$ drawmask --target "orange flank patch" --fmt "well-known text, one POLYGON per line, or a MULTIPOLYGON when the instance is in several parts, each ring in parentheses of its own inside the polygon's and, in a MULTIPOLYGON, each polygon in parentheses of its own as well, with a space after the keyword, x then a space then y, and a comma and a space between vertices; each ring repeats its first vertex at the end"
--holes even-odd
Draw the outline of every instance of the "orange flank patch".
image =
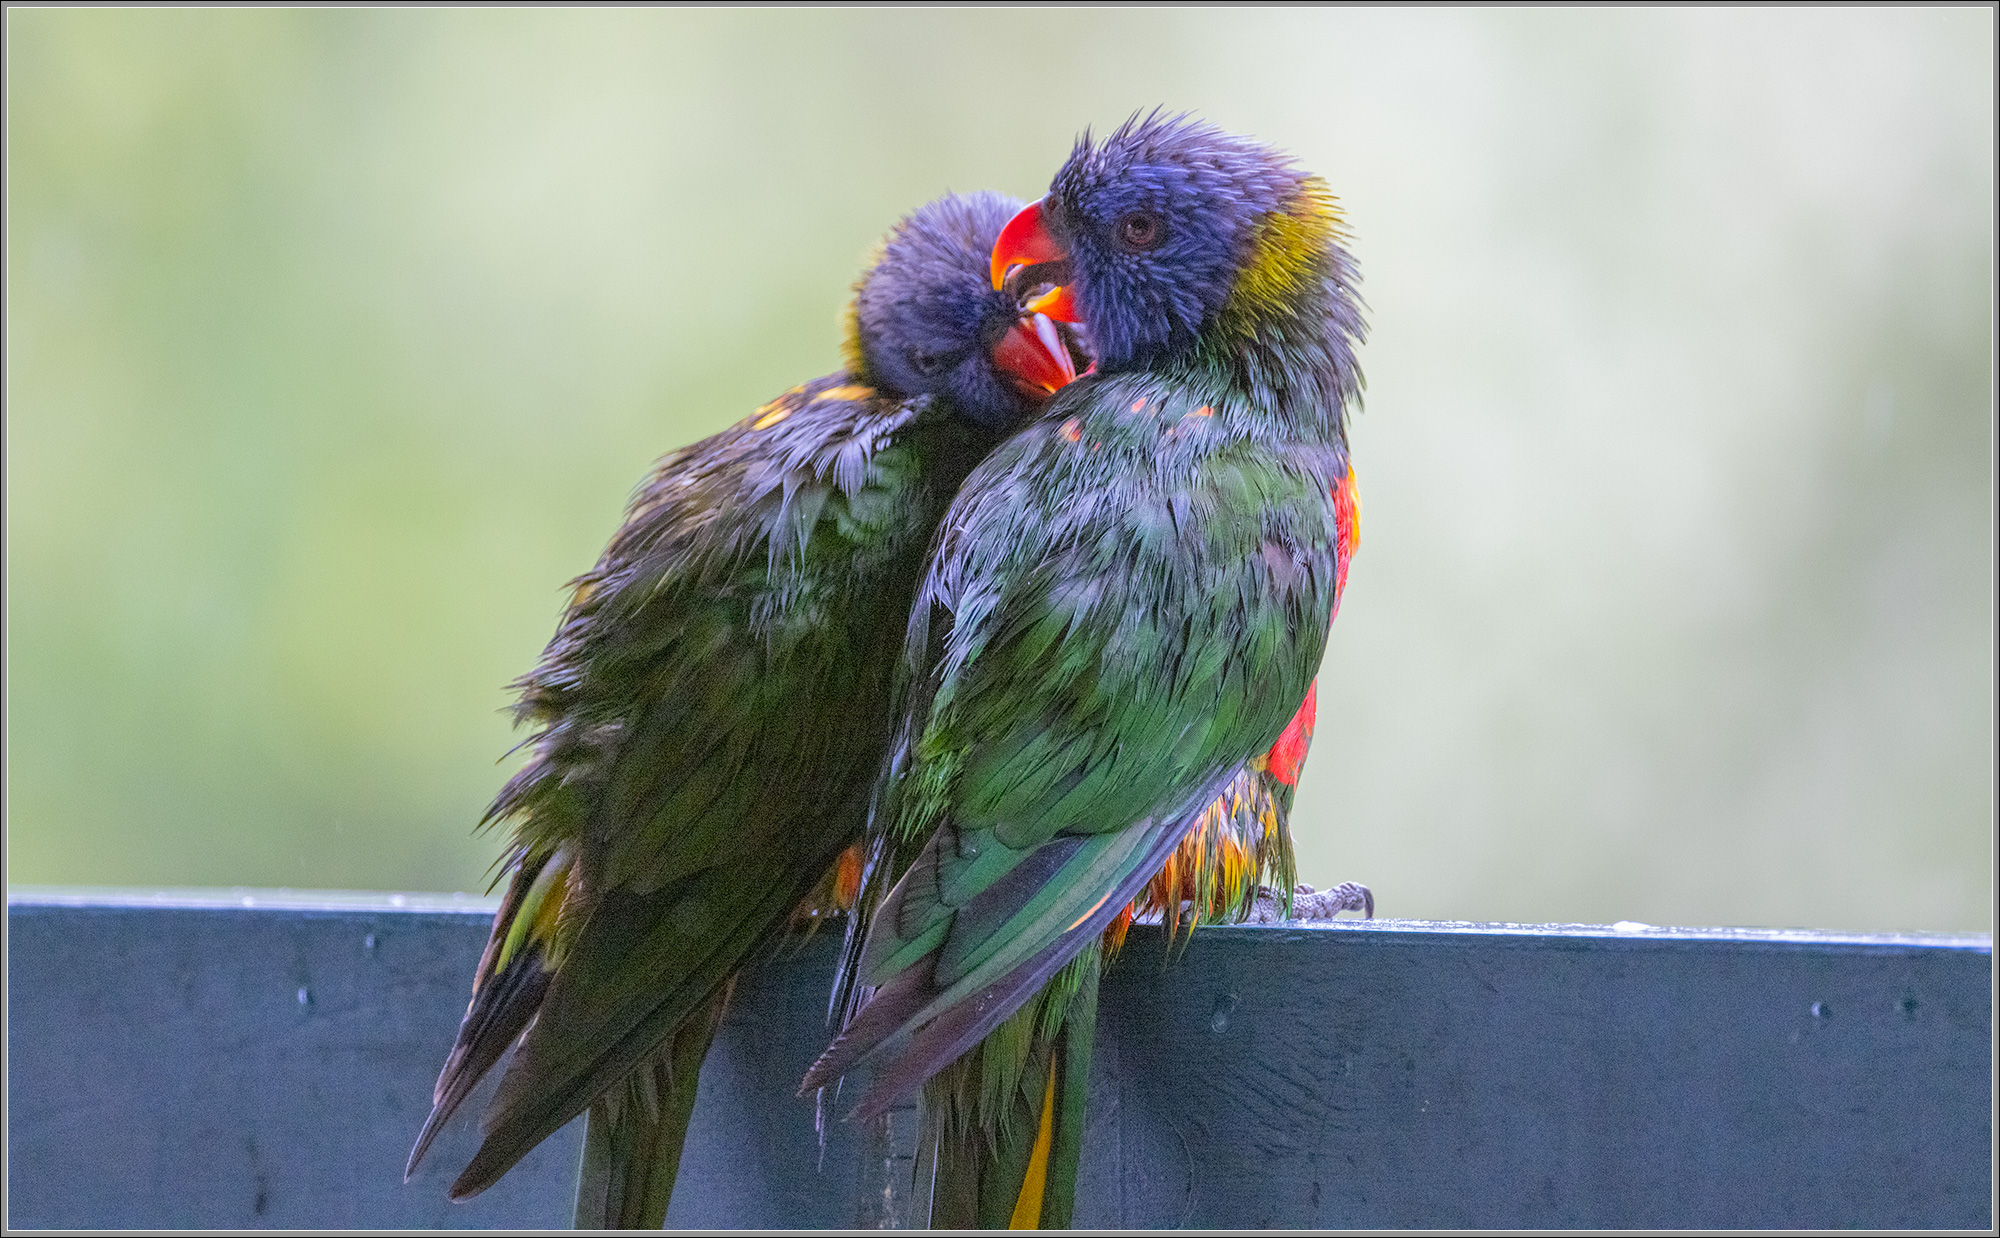
POLYGON ((836 862, 832 890, 832 901, 837 908, 844 911, 852 909, 858 897, 862 874, 862 844, 858 842, 845 849, 836 862))
POLYGON ((1279 750, 1248 762, 1226 789, 1200 811, 1153 878, 1126 909, 1132 916, 1158 915, 1170 938, 1182 928, 1241 917, 1253 901, 1267 872, 1274 880, 1290 870, 1282 858, 1287 852, 1282 804, 1273 795, 1284 785, 1266 768, 1286 759, 1292 777, 1304 755, 1302 743, 1295 757, 1279 750))
POLYGON ((1130 408, 1130 412, 1137 413, 1143 411, 1147 402, 1147 397, 1141 396, 1133 402, 1130 408))
POLYGON ((865 385, 847 384, 830 388, 815 395, 811 402, 816 403, 829 400, 860 401, 873 398, 876 393, 874 388, 865 385))
POLYGON ((1064 422, 1060 429, 1062 436, 1068 441, 1074 443, 1079 442, 1081 437, 1081 428, 1079 420, 1075 418, 1070 418, 1064 422))
POLYGON ((790 922, 792 928, 812 932, 828 918, 839 913, 852 911, 858 899, 862 877, 864 847, 858 842, 851 845, 836 858, 810 892, 794 910, 790 922))
POLYGON ((589 580, 585 580, 576 585, 573 590, 569 604, 570 608, 574 609, 582 606, 593 596, 596 589, 596 582, 589 580))
POLYGON ((1329 619, 1330 624, 1337 616, 1353 554, 1358 547, 1360 518, 1360 504, 1354 470, 1350 461, 1346 475, 1332 493, 1335 508, 1336 536, 1335 596, 1329 619))
POLYGON ((1202 419, 1211 419, 1214 415, 1210 406, 1204 405, 1196 409, 1186 412, 1177 423, 1168 426, 1165 430, 1164 437, 1170 440, 1177 438, 1179 428, 1202 419))
POLYGON ((1352 548, 1358 548, 1361 508, 1355 469, 1350 461, 1341 489, 1351 514, 1348 532, 1352 548))
MULTIPOLYGON (((1164 911, 1178 908, 1190 891, 1191 884, 1183 880, 1183 868, 1193 863, 1202 843, 1196 836, 1203 829, 1199 824, 1181 842, 1163 865, 1143 897, 1146 901, 1164 911)), ((1203 822, 1208 818, 1205 812, 1203 822)))
POLYGON ((1286 786, 1295 786, 1313 734, 1316 714, 1316 680, 1309 688, 1303 702, 1267 755, 1267 767, 1271 776, 1286 786))

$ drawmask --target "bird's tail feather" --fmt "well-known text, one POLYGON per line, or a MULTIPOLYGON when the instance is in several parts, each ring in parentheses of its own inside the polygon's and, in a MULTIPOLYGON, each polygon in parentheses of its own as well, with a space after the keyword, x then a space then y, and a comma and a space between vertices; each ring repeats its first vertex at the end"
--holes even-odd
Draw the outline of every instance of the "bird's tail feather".
MULTIPOLYGON (((1154 824, 1136 862, 1090 912, 1049 944, 979 992, 951 1006, 913 1030, 905 1041, 901 1029, 878 1035, 870 1008, 910 976, 927 975, 928 967, 913 967, 883 985, 860 1011, 853 1024, 814 1066, 807 1085, 827 1081, 860 1063, 881 1056, 872 1081, 853 1111, 853 1117, 868 1118, 880 1113, 965 1052, 1028 1001, 1040 987, 1080 953, 1098 943, 1106 927, 1123 913, 1134 895, 1144 887, 1178 843, 1184 828, 1154 824)), ((916 1012, 924 1007, 916 1000, 930 993, 896 994, 916 1012)), ((888 1010, 880 1022, 891 1023, 898 1010, 888 1010)))
POLYGON ((559 852, 522 860, 495 917, 475 978, 474 992, 450 1053, 435 1085, 433 1107, 417 1137, 406 1165, 407 1182, 447 1122, 536 1014, 551 980, 550 952, 555 948, 552 936, 569 892, 567 853, 559 852))
POLYGON ((1076 1183, 1084 1141, 1101 963, 1082 980, 1066 1014, 1059 1052, 1060 1067, 1051 1101, 1054 1113, 1053 1134, 1037 1229, 1071 1229, 1076 1183))
POLYGON ((1049 985, 1041 999, 1027 1004, 1017 1016, 1026 1038, 999 1030, 930 1081, 924 1093, 924 1121, 939 1130, 929 1225, 933 1228, 1069 1228, 1081 1151, 1102 953, 1091 949, 1074 961, 1072 972, 1049 985))
MULTIPOLYGON (((730 977, 783 933, 787 918, 810 888, 810 881, 768 882, 758 891, 711 869, 698 894, 692 887, 671 897, 605 895, 594 913, 593 925, 617 917, 630 922, 605 936, 596 951, 574 950, 506 1072, 482 1123, 487 1137, 450 1191, 454 1199, 467 1198, 486 1188, 543 1139, 590 1106, 596 1096, 625 1077, 719 993, 730 977), (711 944, 699 951, 669 957, 658 953, 662 942, 685 940, 670 933, 675 913, 687 900, 719 911, 711 944), (607 1019, 592 1003, 596 996, 630 988, 619 970, 646 961, 673 972, 640 1002, 607 1019), (566 983, 569 1002, 556 989, 566 983), (585 971, 597 965, 604 974, 585 971)), ((824 856, 811 872, 815 879, 837 852, 824 856)))
POLYGON ((615 1087, 591 1105, 586 1122, 585 1143, 576 1196, 574 1229, 658 1229, 663 1227, 698 1089, 699 1069, 718 1027, 727 998, 726 990, 715 997, 708 1008, 685 1021, 660 1053, 640 1065, 623 1087, 615 1087))
POLYGON ((465 1021, 466 1027, 441 1073, 432 1110, 417 1137, 406 1165, 405 1181, 410 1178, 449 1119, 516 1038, 534 1014, 551 976, 541 965, 539 953, 520 958, 476 994, 465 1021))

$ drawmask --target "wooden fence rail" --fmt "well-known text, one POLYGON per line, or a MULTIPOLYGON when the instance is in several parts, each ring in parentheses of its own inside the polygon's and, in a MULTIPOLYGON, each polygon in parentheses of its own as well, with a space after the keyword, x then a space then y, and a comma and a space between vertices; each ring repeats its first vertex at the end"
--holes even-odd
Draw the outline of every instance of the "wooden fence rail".
MULTIPOLYGON (((1992 1223, 1992 957, 1989 937, 1374 921, 1205 930, 1170 959, 1156 930, 1138 929, 1106 977, 1077 1221, 1085 1227, 1990 1227, 1992 1223)), ((472 1121, 448 1132, 413 1183, 400 1170, 463 1005, 492 904, 454 897, 259 891, 159 893, 13 890, 8 902, 8 1223, 15 1227, 559 1227, 567 1224, 581 1123, 550 1139, 495 1188, 466 1206, 447 1203, 443 1186, 471 1152, 472 1121)), ((825 933, 742 984, 708 1064, 669 1225, 833 1227, 876 1221, 908 1165, 907 1122, 872 1131, 833 1121, 823 1151, 796 1082, 821 1045, 834 935, 825 933)))

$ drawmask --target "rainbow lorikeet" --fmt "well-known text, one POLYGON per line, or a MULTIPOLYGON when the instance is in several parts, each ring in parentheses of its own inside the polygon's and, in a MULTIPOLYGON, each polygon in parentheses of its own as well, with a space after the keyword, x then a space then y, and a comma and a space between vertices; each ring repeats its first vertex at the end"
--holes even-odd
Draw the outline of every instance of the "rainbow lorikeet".
MULTIPOLYGON (((941 1229, 1069 1226, 1083 1115, 1079 1107, 1087 1097, 1095 987, 1079 982, 1075 989, 1046 987, 974 1047, 925 1083, 911 1206, 913 1221, 941 1229)), ((1298 778, 1310 746, 1316 715, 1315 685, 1271 748, 1242 767, 1220 795, 1202 808, 1158 872, 1085 952, 1098 951, 1097 973, 1116 956, 1134 919, 1161 923, 1172 943, 1183 926, 1240 922, 1254 912, 1285 918, 1291 911, 1295 865, 1289 820, 1298 778)), ((1351 466, 1336 497, 1339 533, 1334 612, 1335 616, 1359 530, 1359 507, 1351 466)), ((1345 883, 1307 899, 1320 916, 1354 909, 1373 916, 1373 893, 1358 883, 1345 883)), ((841 908, 861 902, 859 844, 843 857, 841 908)), ((879 889, 901 873, 872 873, 879 889)))
MULTIPOLYGON (((1083 1116, 1080 1106, 1087 1096, 1094 989, 1080 982, 1075 989, 1038 993, 983 1040, 924 1084, 912 1218, 937 1229, 1069 1227, 1083 1116)), ((1100 952, 1097 973, 1117 955, 1135 918, 1163 924, 1172 943, 1183 926, 1240 922, 1254 911, 1285 919, 1291 912, 1294 887, 1295 866, 1289 820, 1298 778, 1310 746, 1316 715, 1315 685, 1271 748, 1242 767, 1217 799, 1204 806, 1154 877, 1086 950, 1100 952)), ((1336 615, 1352 553, 1358 543, 1359 508, 1351 467, 1337 498, 1340 527, 1334 609, 1336 615)), ((1352 909, 1373 916, 1373 893, 1358 883, 1344 883, 1307 899, 1321 917, 1352 909)), ((853 869, 843 866, 842 908, 861 902, 858 867, 864 850, 857 844, 853 869)))
POLYGON ((409 1161, 412 1171, 443 1124, 511 1045, 515 1050, 481 1123, 485 1141, 450 1191, 461 1200, 489 1186, 540 1141, 589 1108, 577 1220, 582 1227, 658 1227, 663 1221, 703 1060, 736 972, 766 954, 831 864, 863 831, 870 789, 891 737, 890 686, 917 579, 937 521, 968 470, 1075 370, 1058 328, 989 285, 989 248, 1019 202, 986 194, 938 199, 902 221, 858 284, 848 317, 845 369, 788 390, 730 429, 664 457, 639 489, 598 565, 577 580, 554 639, 520 682, 516 719, 536 726, 530 759, 490 806, 484 822, 511 822, 510 881, 475 976, 473 996, 409 1161))
POLYGON ((1266 756, 1300 710, 1322 655, 1353 528, 1344 417, 1361 384, 1354 351, 1364 331, 1337 211, 1324 185, 1269 148, 1193 120, 1154 115, 1129 121, 1100 144, 1083 137, 1044 197, 1011 221, 993 250, 994 285, 1031 294, 1027 307, 1086 327, 1097 364, 972 472, 946 516, 912 610, 899 725, 871 823, 876 873, 902 871, 885 894, 865 890, 840 981, 856 996, 845 1028, 804 1080, 818 1087, 867 1062, 876 1069, 855 1113, 874 1116, 978 1046, 981 1060, 927 1095, 927 1137, 937 1141, 933 1223, 1064 1226, 1070 1219, 1103 934, 1176 854, 1191 826, 1266 756), (992 1170, 964 1172, 965 1152, 992 1170))

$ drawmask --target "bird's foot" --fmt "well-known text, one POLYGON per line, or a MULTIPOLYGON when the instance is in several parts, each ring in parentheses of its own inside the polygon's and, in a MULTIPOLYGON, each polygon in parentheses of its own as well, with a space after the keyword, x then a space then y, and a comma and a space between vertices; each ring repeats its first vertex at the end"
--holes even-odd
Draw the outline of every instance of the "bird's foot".
MULTIPOLYGON (((1374 912, 1374 901, 1371 889, 1358 883, 1346 882, 1324 891, 1317 891, 1308 884, 1296 885, 1291 901, 1290 921, 1334 920, 1341 911, 1361 911, 1364 917, 1372 919, 1374 912)), ((1247 919, 1248 923, 1278 923, 1283 921, 1280 900, 1276 892, 1267 887, 1260 888, 1254 908, 1247 919)))

